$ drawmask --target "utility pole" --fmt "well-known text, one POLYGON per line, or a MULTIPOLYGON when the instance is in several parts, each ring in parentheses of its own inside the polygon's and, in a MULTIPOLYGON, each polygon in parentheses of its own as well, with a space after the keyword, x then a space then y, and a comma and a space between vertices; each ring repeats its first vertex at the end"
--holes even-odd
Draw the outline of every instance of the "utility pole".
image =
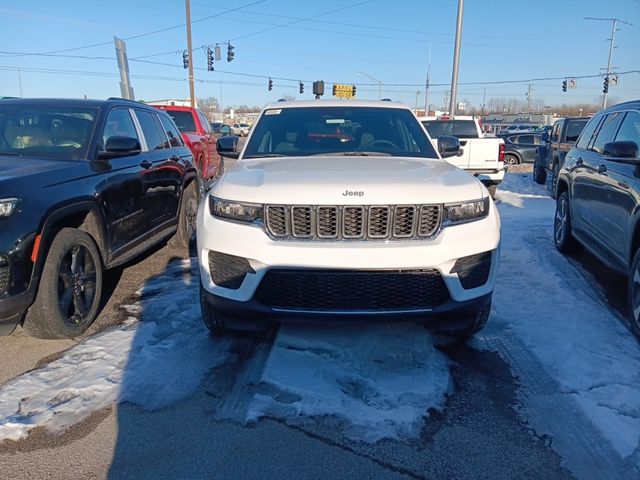
POLYGON ((486 98, 486 87, 484 87, 483 92, 483 99, 482 103, 481 116, 484 116, 485 112, 485 108, 486 102, 485 104, 486 98))
POLYGON ((19 89, 21 99, 23 97, 23 93, 21 77, 21 71, 19 67, 17 70, 18 75, 19 89))
POLYGON ((458 0, 458 8, 456 28, 456 33, 454 50, 453 69, 452 73, 451 90, 449 109, 449 115, 454 117, 456 104, 459 62, 460 48, 463 16, 464 4, 464 0, 458 0))
POLYGON ((416 92, 415 110, 416 117, 418 114, 418 101, 420 92, 418 89, 416 92))
MULTIPOLYGON (((610 43, 608 57, 608 61, 606 73, 606 78, 607 82, 610 78, 611 72, 612 54, 615 47, 615 34, 617 30, 617 23, 621 23, 632 26, 632 24, 616 18, 587 17, 582 18, 589 20, 604 21, 608 21, 612 22, 612 29, 611 38, 609 39, 610 43)), ((607 96, 608 92, 603 92, 603 100, 602 109, 605 109, 607 105, 607 96)))
POLYGON ((189 82, 190 98, 190 104, 193 109, 195 106, 194 77, 193 69, 193 65, 194 61, 192 53, 192 44, 191 25, 190 4, 190 0, 185 0, 186 18, 187 39, 188 67, 189 82))
POLYGON ((425 116, 428 116, 429 114, 428 93, 430 84, 430 80, 431 58, 431 44, 429 44, 429 50, 428 48, 429 53, 428 58, 428 66, 425 87, 425 116))
POLYGON ((527 112, 530 113, 531 113, 532 93, 533 89, 531 84, 528 84, 528 89, 526 94, 527 102, 527 112))

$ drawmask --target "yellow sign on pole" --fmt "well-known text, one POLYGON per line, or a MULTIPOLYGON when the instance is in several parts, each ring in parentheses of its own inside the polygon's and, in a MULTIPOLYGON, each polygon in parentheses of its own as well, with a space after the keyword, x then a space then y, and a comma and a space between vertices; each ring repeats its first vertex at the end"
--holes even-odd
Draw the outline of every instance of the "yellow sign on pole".
POLYGON ((333 96, 341 98, 352 98, 355 96, 356 90, 355 86, 350 84, 333 84, 333 96))

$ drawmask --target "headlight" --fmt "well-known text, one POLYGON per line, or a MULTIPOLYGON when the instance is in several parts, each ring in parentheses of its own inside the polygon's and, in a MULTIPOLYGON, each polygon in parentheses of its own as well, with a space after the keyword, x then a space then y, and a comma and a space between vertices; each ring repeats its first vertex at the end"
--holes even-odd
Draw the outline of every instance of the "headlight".
POLYGON ((464 203, 444 205, 444 224, 447 225, 462 223, 480 219, 485 217, 488 215, 490 202, 489 197, 464 203))
POLYGON ((15 210, 18 203, 20 199, 14 198, 7 198, 5 199, 0 199, 0 218, 6 218, 12 215, 15 210))
POLYGON ((263 206, 259 204, 242 203, 234 201, 224 200, 213 196, 209 196, 209 205, 211 214, 216 217, 226 219, 250 223, 254 222, 262 218, 263 206))

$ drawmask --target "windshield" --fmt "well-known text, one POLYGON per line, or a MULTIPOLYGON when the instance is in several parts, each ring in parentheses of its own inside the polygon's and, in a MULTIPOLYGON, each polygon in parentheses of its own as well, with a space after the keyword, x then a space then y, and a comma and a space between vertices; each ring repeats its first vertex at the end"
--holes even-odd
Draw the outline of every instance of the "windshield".
POLYGON ((323 154, 363 155, 370 154, 379 154, 399 156, 439 158, 419 123, 408 109, 390 108, 339 106, 337 107, 318 107, 274 108, 265 111, 253 129, 253 133, 244 151, 243 158, 255 158, 263 156, 305 156, 323 154))
POLYGON ((196 127, 192 113, 189 111, 165 110, 172 118, 178 128, 180 132, 196 132, 196 127))
POLYGON ((98 111, 98 108, 56 107, 20 103, 0 105, 0 155, 18 155, 57 159, 75 159, 86 158, 86 154, 98 111))
POLYGON ((571 120, 568 122, 566 134, 566 142, 576 142, 580 134, 589 120, 590 119, 586 118, 582 120, 571 120))
POLYGON ((477 127, 473 120, 430 120, 422 122, 432 138, 437 138, 441 136, 454 136, 460 138, 479 138, 477 127))

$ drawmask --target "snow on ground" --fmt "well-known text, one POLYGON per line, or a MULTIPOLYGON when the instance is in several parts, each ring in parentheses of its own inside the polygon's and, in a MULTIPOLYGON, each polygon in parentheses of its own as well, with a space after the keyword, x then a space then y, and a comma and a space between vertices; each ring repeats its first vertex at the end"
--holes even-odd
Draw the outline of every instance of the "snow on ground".
POLYGON ((504 184, 513 191, 506 194, 499 193, 502 230, 501 258, 494 297, 494 309, 486 331, 488 335, 514 334, 539 360, 545 370, 560 386, 562 395, 570 396, 620 456, 640 466, 640 348, 635 338, 622 324, 616 313, 597 294, 598 287, 587 280, 581 271, 555 249, 552 238, 552 228, 555 203, 549 198, 531 197, 529 192, 538 187, 524 186, 525 195, 517 192, 517 185, 525 180, 519 175, 507 174, 504 184))
POLYGON ((230 360, 227 341, 213 342, 201 321, 197 288, 191 283, 197 275, 189 260, 172 263, 162 275, 150 281, 138 292, 139 300, 126 308, 130 314, 140 318, 141 322, 132 317, 118 327, 92 337, 65 352, 61 358, 43 367, 20 376, 0 386, 0 442, 6 439, 18 440, 35 427, 41 426, 54 433, 59 433, 98 410, 120 401, 129 401, 147 409, 161 408, 190 395, 200 383, 203 375, 211 368, 230 360))
POLYGON ((398 439, 418 436, 430 409, 441 410, 452 387, 447 357, 434 348, 430 335, 419 325, 377 325, 324 326, 282 326, 262 374, 262 381, 272 387, 276 394, 257 394, 251 403, 247 420, 251 421, 263 416, 288 419, 301 416, 334 416, 345 422, 345 434, 352 439, 374 442, 384 438, 398 439))
POLYGON ((510 193, 522 198, 532 198, 549 197, 548 191, 546 185, 540 185, 534 182, 533 181, 532 172, 508 172, 505 176, 504 180, 499 184, 498 189, 499 194, 498 198, 510 193))

